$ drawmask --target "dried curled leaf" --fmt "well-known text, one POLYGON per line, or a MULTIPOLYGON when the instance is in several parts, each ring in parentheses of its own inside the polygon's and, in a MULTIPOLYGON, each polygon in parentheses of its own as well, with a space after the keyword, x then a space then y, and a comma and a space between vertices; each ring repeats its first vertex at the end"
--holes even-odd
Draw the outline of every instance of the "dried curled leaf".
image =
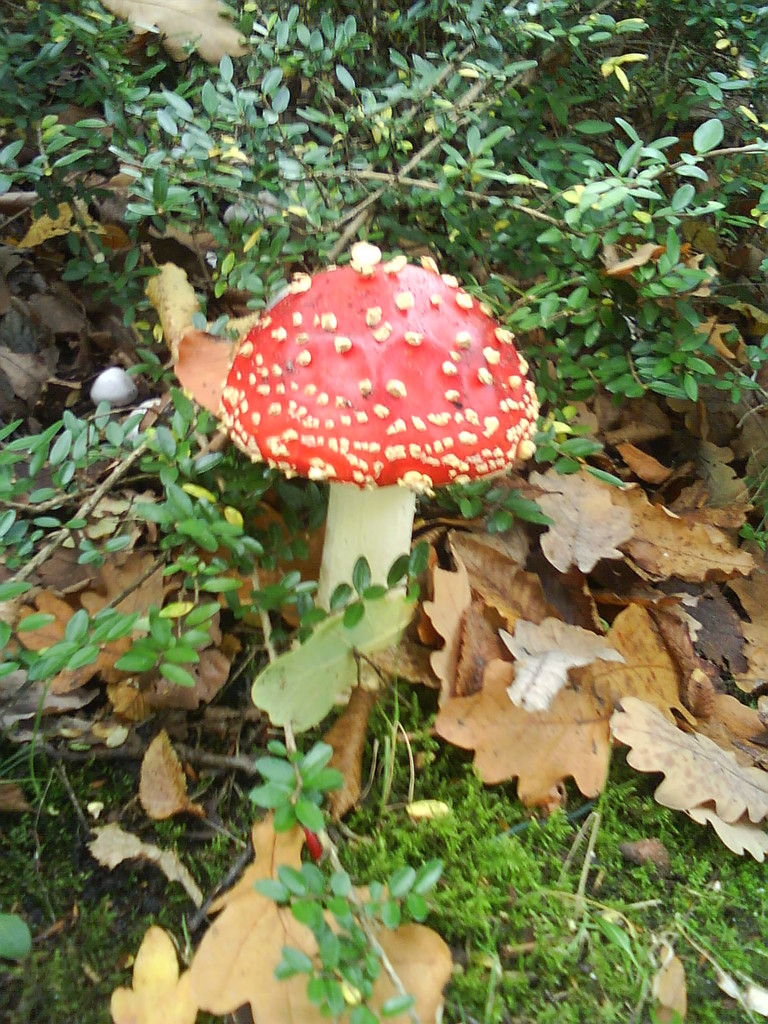
POLYGON ((139 790, 139 801, 149 817, 155 820, 163 820, 180 813, 191 813, 201 817, 206 814, 201 806, 189 800, 183 770, 166 731, 162 730, 153 740, 147 749, 142 761, 139 790))
POLYGON ((627 756, 628 763, 640 771, 663 772, 666 778, 655 791, 655 799, 663 806, 681 810, 689 810, 704 804, 714 804, 717 815, 728 823, 736 822, 746 814, 752 822, 759 822, 768 815, 768 774, 756 768, 740 765, 733 754, 723 749, 705 735, 684 733, 669 722, 657 708, 637 698, 627 697, 622 700, 622 708, 611 718, 611 730, 614 737, 632 748, 627 756))
POLYGON ((441 682, 441 703, 448 699, 453 691, 459 658, 463 618, 472 601, 471 592, 467 570, 457 556, 457 569, 454 573, 436 567, 433 576, 434 600, 423 602, 423 609, 437 633, 444 641, 443 647, 430 655, 431 667, 441 682))
POLYGON ((547 618, 539 625, 519 619, 513 636, 502 629, 499 636, 516 659, 514 683, 507 692, 513 703, 529 711, 546 711, 557 693, 567 684, 569 669, 586 666, 596 661, 624 662, 623 656, 610 646, 607 639, 587 630, 567 624, 553 618, 547 618))
POLYGON ((136 836, 122 829, 113 823, 108 825, 94 829, 95 839, 88 844, 90 852, 99 863, 112 869, 127 859, 135 859, 146 860, 156 865, 170 881, 178 881, 190 896, 195 906, 200 907, 203 901, 202 893, 189 872, 172 850, 162 850, 155 845, 143 842, 136 836))

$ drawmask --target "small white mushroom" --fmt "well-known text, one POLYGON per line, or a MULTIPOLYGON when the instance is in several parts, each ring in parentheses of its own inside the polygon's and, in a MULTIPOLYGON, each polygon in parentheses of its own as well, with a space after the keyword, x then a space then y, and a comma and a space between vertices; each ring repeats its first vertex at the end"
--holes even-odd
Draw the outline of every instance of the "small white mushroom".
POLYGON ((132 402, 137 398, 138 390, 132 377, 122 367, 109 367, 100 373, 91 387, 90 396, 92 403, 96 406, 105 401, 112 406, 123 406, 132 402))

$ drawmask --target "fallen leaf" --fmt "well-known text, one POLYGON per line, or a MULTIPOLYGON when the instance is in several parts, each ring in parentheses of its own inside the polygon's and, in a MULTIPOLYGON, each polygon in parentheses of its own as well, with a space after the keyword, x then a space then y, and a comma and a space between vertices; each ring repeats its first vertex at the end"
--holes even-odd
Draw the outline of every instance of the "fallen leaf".
POLYGON ((96 838, 88 844, 90 852, 99 863, 111 869, 128 859, 146 860, 156 865, 170 881, 180 883, 188 894, 196 907, 201 907, 203 900, 202 893, 189 872, 180 861, 175 852, 171 850, 164 851, 155 845, 143 842, 136 836, 122 829, 117 824, 113 823, 93 830, 96 838))
POLYGON ((612 489, 611 500, 631 513, 631 537, 621 545, 633 564, 652 580, 660 580, 676 577, 690 582, 723 581, 737 575, 750 575, 755 563, 747 551, 738 549, 730 538, 715 527, 697 522, 691 514, 677 515, 663 506, 651 504, 640 488, 629 488, 622 490, 612 489))
POLYGON ((655 243, 645 243, 637 248, 631 256, 622 260, 616 259, 616 255, 606 247, 604 254, 605 274, 612 277, 628 277, 632 271, 645 265, 649 262, 657 260, 664 253, 664 247, 655 243))
POLYGON ((765 767, 766 749, 768 745, 768 733, 759 712, 755 709, 748 707, 732 696, 724 693, 715 693, 712 698, 712 705, 708 716, 698 721, 696 726, 697 732, 707 736, 724 749, 732 752, 739 764, 747 766, 756 764, 765 767))
POLYGON ((17 722, 36 718, 38 714, 64 714, 74 712, 94 700, 98 695, 98 690, 81 688, 74 692, 61 694, 52 693, 49 685, 41 681, 28 682, 26 672, 19 670, 0 678, 0 728, 5 728, 17 722))
POLYGON ((662 943, 660 949, 660 966, 652 981, 652 995, 657 1004, 656 1017, 661 1024, 671 1024, 676 1020, 684 1019, 687 1012, 687 991, 685 971, 682 963, 668 943, 662 943))
POLYGON ((544 474, 532 472, 529 482, 545 491, 537 500, 542 510, 553 522, 541 538, 541 549, 548 560, 559 572, 566 572, 573 564, 585 573, 590 572, 601 559, 618 559, 624 557, 618 548, 632 537, 631 514, 612 501, 610 487, 585 474, 560 475, 551 470, 544 474))
POLYGON ((370 713, 377 699, 377 694, 358 686, 353 691, 348 705, 324 736, 323 740, 333 748, 333 755, 328 765, 340 771, 344 779, 343 787, 328 793, 329 808, 333 817, 340 818, 358 802, 362 786, 362 760, 364 752, 370 713))
POLYGON ((689 614, 702 628, 698 630, 694 642, 695 649, 706 660, 735 676, 747 672, 748 663, 744 653, 744 642, 742 634, 740 618, 718 587, 710 586, 700 593, 694 605, 690 607, 689 614))
POLYGON ((456 530, 450 530, 446 538, 451 551, 465 566, 473 589, 489 604, 495 606, 497 600, 504 601, 510 576, 524 567, 529 553, 530 541, 521 524, 516 522, 511 530, 501 536, 456 530))
POLYGON ((184 666, 194 680, 194 686, 181 687, 158 675, 144 690, 144 697, 148 709, 170 708, 186 710, 197 710, 201 705, 210 703, 228 680, 232 659, 219 648, 209 647, 199 651, 199 663, 184 666))
POLYGON ((71 206, 67 203, 58 204, 57 213, 55 218, 45 214, 32 222, 25 236, 18 244, 19 249, 34 248, 55 237, 63 236, 73 233, 80 233, 85 229, 98 232, 102 230, 89 214, 85 205, 81 201, 78 212, 80 216, 76 219, 71 206))
POLYGON ((500 638, 496 625, 491 623, 487 607, 478 600, 473 600, 465 612, 462 623, 459 656, 454 683, 451 692, 451 696, 467 696, 482 689, 484 673, 488 663, 493 660, 504 656, 504 646, 500 638))
POLYGON ((423 602, 422 608, 436 632, 444 641, 442 648, 431 653, 430 660, 431 668, 441 682, 440 703, 444 703, 451 695, 455 683, 461 640, 461 628, 464 615, 471 603, 472 596, 467 571, 458 557, 456 572, 435 568, 433 575, 433 600, 423 602))
POLYGON ((680 698, 680 675, 648 612, 638 604, 631 604, 616 617, 605 640, 620 656, 621 664, 615 665, 596 664, 579 671, 574 677, 580 687, 591 686, 605 699, 615 706, 627 696, 638 697, 659 708, 670 722, 674 720, 670 709, 674 709, 691 719, 680 698))
POLYGON ((768 850, 768 835, 763 828, 743 820, 732 822, 725 822, 711 807, 702 806, 687 809, 688 815, 699 824, 710 824, 726 847, 736 854, 741 856, 746 852, 750 853, 758 862, 762 863, 768 850))
POLYGON ((141 767, 139 790, 139 800, 147 815, 154 820, 163 820, 181 813, 190 813, 204 818, 205 812, 202 806, 189 800, 186 787, 186 780, 180 763, 166 731, 162 730, 151 742, 145 753, 141 767))
POLYGON ((365 601, 364 616, 352 627, 344 627, 344 613, 328 616, 303 645, 280 656, 256 677, 251 692, 253 703, 268 714, 273 725, 284 725, 290 722, 295 732, 305 731, 321 722, 337 702, 345 703, 358 680, 359 672, 356 651, 363 654, 396 644, 414 613, 414 603, 404 595, 395 592, 378 599, 365 601))
POLYGON ((159 32, 164 46, 174 60, 183 61, 187 59, 186 46, 191 43, 203 59, 211 63, 218 63, 224 55, 241 56, 249 51, 241 42, 241 34, 224 16, 226 9, 216 0, 105 0, 104 7, 112 13, 130 23, 136 32, 151 30, 159 32))
POLYGON ((643 482, 657 486, 668 480, 672 473, 671 469, 664 465, 652 456, 629 442, 625 442, 616 446, 618 451, 628 468, 643 482))
POLYGON ((515 658, 515 682, 507 691, 512 702, 528 711, 546 711, 551 705, 553 699, 567 683, 569 669, 587 666, 596 660, 618 662, 624 661, 624 657, 610 646, 607 639, 580 627, 572 626, 549 617, 538 625, 519 619, 513 636, 501 629, 500 636, 505 645, 515 658))
POLYGON ((23 791, 19 785, 15 783, 6 781, 0 781, 0 812, 5 813, 13 812, 16 813, 23 813, 32 809, 26 800, 23 791))
MULTIPOLYGON (((306 976, 300 975, 279 981, 273 976, 284 946, 296 948, 314 960, 318 951, 311 931, 296 921, 288 907, 281 907, 254 889, 256 880, 277 878, 277 870, 282 864, 299 870, 304 836, 301 828, 275 834, 270 817, 254 825, 252 836, 256 857, 235 886, 212 906, 212 912, 221 912, 200 943, 190 967, 191 990, 201 1009, 221 1016, 249 1004, 254 1024, 285 1022, 296 1024, 321 1024, 328 1019, 306 997, 306 976)), ((416 997, 415 1012, 424 1023, 435 1021, 442 1003, 442 990, 452 971, 451 951, 436 933, 421 925, 404 925, 394 931, 382 930, 377 937, 407 991, 416 997)), ((369 1005, 375 1011, 395 993, 384 970, 376 981, 369 1005)), ((405 1013, 393 1019, 403 1024, 409 1018, 405 1013)))
POLYGON ((516 620, 520 617, 538 623, 550 613, 538 575, 524 570, 530 544, 525 534, 517 533, 503 538, 451 530, 448 535, 448 543, 453 555, 465 566, 471 590, 490 608, 494 608, 512 629, 516 620))
POLYGON ((749 491, 747 485, 730 464, 734 457, 733 451, 727 447, 719 447, 708 441, 701 441, 698 446, 695 464, 698 475, 705 482, 708 498, 707 504, 714 507, 723 508, 733 505, 749 505, 749 491))
POLYGON ((518 796, 524 804, 547 804, 553 787, 572 775, 581 793, 593 798, 601 791, 606 779, 610 751, 609 720, 612 709, 592 694, 568 689, 558 693, 548 711, 528 712, 510 702, 507 691, 514 679, 515 665, 502 661, 492 661, 486 670, 483 691, 469 697, 451 699, 438 713, 435 723, 436 734, 454 745, 475 751, 474 764, 484 783, 495 784, 518 776, 518 796))
POLYGON ((114 1024, 194 1024, 198 1009, 190 990, 189 972, 184 972, 180 978, 176 950, 170 937, 162 928, 153 925, 147 931, 135 959, 132 988, 118 988, 112 994, 110 1010, 114 1024))
POLYGON ((628 763, 639 771, 660 772, 666 776, 655 792, 655 799, 663 806, 682 811, 713 802, 717 815, 727 822, 735 822, 746 813, 754 824, 768 815, 768 776, 757 768, 740 765, 732 753, 723 749, 705 735, 685 733, 671 724, 657 708, 637 698, 627 697, 611 720, 611 730, 614 737, 631 748, 627 756, 628 763))
MULTIPOLYGON (((193 330, 193 316, 200 311, 200 305, 192 285, 189 281, 186 272, 174 263, 164 263, 159 268, 159 272, 148 280, 146 287, 146 295, 158 315, 166 344, 170 349, 174 362, 178 358, 180 344, 188 331, 193 330)), ((210 339, 211 335, 203 335, 210 339)))
POLYGON ((194 398, 197 403, 215 415, 219 415, 221 398, 233 352, 235 343, 209 334, 202 331, 188 330, 179 347, 178 357, 174 364, 174 371, 183 388, 194 398))
POLYGON ((735 674, 736 683, 744 692, 750 692, 768 679, 768 603, 765 598, 768 587, 768 580, 764 558, 750 579, 740 579, 729 582, 728 586, 737 596, 750 621, 741 623, 741 629, 745 641, 744 651, 747 661, 746 670, 735 674))
POLYGON ((768 990, 749 981, 743 988, 729 975, 711 961, 715 969, 717 983, 719 988, 728 996, 738 1001, 745 1010, 759 1013, 761 1016, 768 1017, 768 990))

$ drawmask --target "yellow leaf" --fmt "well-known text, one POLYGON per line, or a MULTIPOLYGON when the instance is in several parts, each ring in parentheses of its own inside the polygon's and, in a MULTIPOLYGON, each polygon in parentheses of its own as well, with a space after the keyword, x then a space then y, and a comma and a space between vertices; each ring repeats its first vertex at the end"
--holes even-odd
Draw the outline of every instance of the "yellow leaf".
POLYGON ((624 89, 628 92, 630 91, 630 84, 627 76, 623 69, 617 66, 614 69, 615 76, 624 89))
POLYGON ((258 227, 249 237, 245 243, 242 250, 245 255, 258 241, 262 233, 262 228, 258 227))
POLYGON ((582 194, 585 188, 584 184, 578 184, 566 191, 562 194, 562 198, 566 201, 575 205, 579 203, 582 194))
POLYGON ((189 972, 184 972, 180 978, 175 947, 167 933, 161 928, 153 925, 147 932, 136 957, 133 973, 133 985, 131 989, 119 988, 113 992, 110 1008, 112 1018, 115 1024, 193 1024, 197 1016, 197 1006, 190 990, 189 972))
POLYGON ((199 499, 203 499, 213 504, 217 502, 217 497, 209 490, 199 485, 187 483, 182 486, 182 490, 191 496, 199 499))
POLYGON ((194 602, 190 601, 181 601, 171 603, 161 609, 159 613, 160 618, 172 619, 179 618, 191 611, 195 606, 194 602))
POLYGON ((240 511, 232 506, 225 506, 224 511, 224 519, 231 525, 235 525, 241 527, 244 525, 244 520, 240 511))
POLYGON ((40 245, 52 238, 67 235, 71 233, 81 233, 83 226, 100 234, 103 230, 90 216, 84 208, 80 212, 80 222, 75 221, 73 210, 68 203, 58 204, 57 215, 54 219, 45 214, 32 223, 25 236, 19 243, 19 248, 32 248, 40 245))
POLYGON ((445 817, 451 814, 451 809, 449 805, 443 801, 433 800, 420 800, 408 804, 405 809, 407 814, 414 820, 428 820, 445 817))

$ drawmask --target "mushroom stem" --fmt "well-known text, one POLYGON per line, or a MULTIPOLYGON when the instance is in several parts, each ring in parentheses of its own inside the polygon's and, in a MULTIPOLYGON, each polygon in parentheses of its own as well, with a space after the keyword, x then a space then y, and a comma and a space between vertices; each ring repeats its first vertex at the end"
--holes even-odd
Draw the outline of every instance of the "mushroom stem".
POLYGON ((415 509, 415 493, 409 487, 394 485, 363 490, 347 483, 331 483, 324 545, 316 600, 319 606, 328 608, 331 596, 338 583, 351 583, 353 567, 358 559, 364 555, 370 566, 372 583, 385 584, 390 567, 398 557, 409 552, 415 509))

